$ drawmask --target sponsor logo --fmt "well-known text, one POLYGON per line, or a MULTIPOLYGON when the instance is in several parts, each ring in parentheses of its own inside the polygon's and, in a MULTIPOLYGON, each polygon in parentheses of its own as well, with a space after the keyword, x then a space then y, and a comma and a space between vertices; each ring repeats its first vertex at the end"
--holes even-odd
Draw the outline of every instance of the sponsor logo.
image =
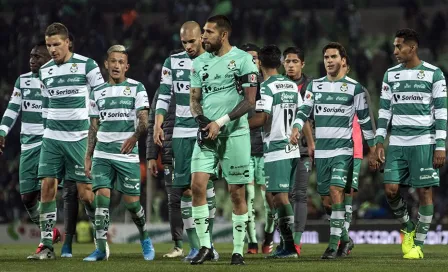
POLYGON ((31 80, 28 80, 24 83, 28 86, 30 86, 31 80))
POLYGON ((443 88, 442 92, 447 92, 446 84, 442 84, 442 88, 443 88))
POLYGON ((30 101, 24 101, 23 106, 25 110, 30 109, 42 109, 42 105, 37 104, 29 102, 30 101))
POLYGON ((81 176, 85 176, 85 173, 82 171, 75 171, 75 175, 81 176))
POLYGON ((397 82, 395 84, 394 82, 393 89, 395 90, 401 85, 399 84, 401 83, 397 82))
POLYGON ((290 83, 278 83, 274 85, 276 86, 275 87, 278 89, 296 89, 296 87, 294 87, 294 85, 290 83))
POLYGON ((421 83, 419 84, 414 84, 414 88, 417 89, 425 89, 426 88, 425 84, 421 83))
POLYGON ((130 117, 130 113, 114 112, 116 113, 110 112, 108 112, 107 115, 108 118, 117 118, 130 117))
POLYGON ((334 172, 339 171, 337 172, 348 173, 348 171, 344 169, 338 168, 333 168, 332 172, 333 171, 334 172))
POLYGON ((435 169, 431 168, 420 168, 420 172, 427 171, 432 171, 435 169))
POLYGON ((322 93, 316 93, 315 96, 315 101, 319 101, 322 97, 322 93))
POLYGON ((404 87, 405 89, 413 87, 412 86, 412 85, 407 83, 406 83, 404 87))
POLYGON ((298 149, 299 147, 299 145, 294 145, 290 143, 288 143, 285 147, 285 152, 288 153, 289 153, 298 149))
POLYGON ((313 96, 309 91, 306 96, 307 101, 308 100, 311 100, 313 96))
POLYGON ((98 102, 99 109, 100 108, 102 108, 105 104, 105 100, 104 99, 100 99, 98 102))
POLYGON ((13 94, 13 97, 20 97, 21 95, 21 93, 17 91, 16 90, 13 94))
POLYGON ((162 69, 162 76, 165 77, 171 76, 171 71, 164 67, 162 69))
POLYGON ((386 92, 389 91, 389 86, 384 84, 382 90, 386 92))
POLYGON ((222 86, 220 87, 215 87, 213 88, 213 92, 219 91, 234 87, 234 85, 232 82, 231 84, 222 86))
POLYGON ((177 82, 176 85, 177 89, 176 90, 177 92, 184 91, 189 91, 190 89, 190 85, 187 83, 183 84, 185 83, 177 82))
POLYGON ((283 102, 288 102, 292 100, 294 100, 295 96, 295 95, 291 93, 291 94, 286 93, 282 93, 281 96, 282 103, 283 102))
POLYGON ((233 73, 229 73, 225 75, 225 78, 234 78, 235 77, 233 73))
POLYGON ((208 64, 207 64, 203 66, 202 69, 203 71, 207 71, 209 66, 208 64))
POLYGON ((48 70, 48 74, 51 75, 52 75, 53 71, 53 68, 51 68, 48 70))
POLYGON ((320 91, 321 90, 323 86, 322 82, 321 84, 317 85, 317 87, 320 91))
POLYGON ((217 74, 216 74, 214 78, 214 80, 222 79, 221 78, 222 76, 217 74))
POLYGON ((289 188, 289 184, 279 184, 279 187, 282 188, 289 188))
POLYGON ((400 73, 396 73, 394 77, 395 79, 399 79, 400 77, 400 73))
POLYGON ((65 82, 65 80, 61 78, 57 81, 57 84, 64 84, 65 82))
POLYGON ((178 78, 184 75, 184 71, 182 70, 177 70, 176 75, 177 79, 178 78))
POLYGON ((250 74, 249 77, 249 82, 252 83, 257 83, 257 75, 253 74, 250 74))
POLYGON ((72 73, 76 73, 78 71, 78 67, 76 63, 73 63, 70 68, 70 70, 72 73))
POLYGON ((420 70, 417 75, 417 78, 420 79, 424 79, 425 78, 425 74, 423 70, 420 70))
POLYGON ((208 73, 203 73, 202 77, 202 81, 206 81, 204 80, 208 79, 209 75, 208 73))
POLYGON ((23 95, 24 97, 28 96, 31 92, 31 90, 29 89, 24 89, 23 95))
POLYGON ((67 82, 74 83, 79 83, 81 80, 81 78, 77 77, 73 78, 71 78, 67 79, 67 82))
POLYGON ((64 90, 49 90, 49 92, 50 96, 59 95, 72 95, 80 93, 78 89, 66 89, 64 90))
POLYGON ((185 66, 185 62, 186 61, 182 60, 177 64, 181 67, 184 67, 185 66))
POLYGON ((344 92, 348 91, 348 87, 347 83, 343 83, 340 88, 341 91, 344 92))
POLYGON ((234 60, 231 60, 227 67, 229 68, 227 69, 234 70, 236 68, 236 64, 234 60))
POLYGON ((433 177, 429 175, 422 175, 418 178, 421 180, 433 179, 433 177))
POLYGON ((46 85, 49 87, 54 81, 54 78, 51 78, 46 81, 46 85))
POLYGON ((124 89, 123 93, 124 95, 129 96, 131 95, 131 90, 129 86, 128 86, 124 89))
POLYGON ((404 101, 423 101, 423 97, 415 95, 394 94, 394 98, 395 102, 398 102, 399 100, 404 101))
POLYGON ((320 112, 327 113, 345 113, 345 109, 338 108, 334 107, 333 108, 327 107, 317 106, 316 108, 315 106, 316 112, 318 115, 320 112))
POLYGON ((101 96, 105 96, 106 94, 106 90, 104 90, 101 92, 101 96))
POLYGON ((121 105, 128 105, 128 106, 132 105, 132 101, 128 100, 122 100, 118 103, 121 105))
MULTIPOLYGON (((326 100, 329 101, 331 101, 335 99, 331 96, 327 96, 326 100)), ((338 96, 338 98, 339 98, 339 97, 338 96)))
POLYGON ((117 104, 118 103, 114 100, 113 100, 110 102, 110 106, 113 106, 117 104))
POLYGON ((347 102, 348 101, 348 97, 338 96, 336 98, 337 101, 342 101, 347 102))
POLYGON ((341 177, 337 175, 333 175, 331 178, 331 179, 336 180, 342 180, 342 178, 341 177))

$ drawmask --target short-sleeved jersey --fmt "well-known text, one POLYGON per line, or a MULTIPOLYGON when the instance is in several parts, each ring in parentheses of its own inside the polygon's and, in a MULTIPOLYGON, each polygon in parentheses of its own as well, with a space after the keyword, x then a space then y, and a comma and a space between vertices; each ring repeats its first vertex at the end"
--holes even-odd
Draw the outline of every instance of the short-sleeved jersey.
MULTIPOLYGON (((243 94, 239 94, 237 90, 234 75, 240 76, 253 74, 253 82, 257 82, 258 69, 254 63, 253 58, 250 54, 233 46, 230 51, 222 56, 217 56, 211 53, 204 53, 196 58, 193 62, 192 72, 190 76, 190 88, 202 88, 202 99, 201 103, 204 115, 212 121, 217 119, 231 112, 243 99, 243 94)), ((223 127, 218 137, 222 137, 242 135, 249 133, 249 128, 247 118, 247 113, 240 118, 232 121, 223 127)), ((243 87, 248 86, 243 83, 243 87)))
POLYGON ((388 124, 392 119, 392 127, 389 145, 398 146, 410 146, 436 144, 436 149, 441 150, 445 150, 445 143, 447 127, 447 93, 445 77, 440 69, 424 61, 415 68, 409 69, 400 64, 387 70, 384 76, 380 104, 378 127, 375 140, 379 143, 383 143, 387 133, 388 124))
POLYGON ((42 116, 42 106, 41 83, 38 78, 38 75, 30 72, 21 75, 16 80, 10 101, 1 121, 0 128, 0 136, 6 136, 15 123, 19 115, 20 111, 22 111, 21 123, 21 134, 20 138, 22 151, 27 150, 36 146, 40 145, 44 131, 42 116))
POLYGON ((156 106, 156 114, 160 114, 165 115, 171 102, 171 92, 174 92, 176 104, 176 115, 172 138, 181 138, 196 137, 198 126, 191 113, 190 106, 190 73, 192 66, 192 61, 185 51, 170 56, 166 59, 162 68, 162 72, 158 98, 156 106))
POLYGON ((368 104, 366 100, 365 92, 361 84, 354 80, 346 76, 337 81, 331 81, 326 77, 314 80, 308 85, 303 105, 300 106, 294 126, 301 129, 304 123, 313 112, 316 135, 315 158, 329 158, 341 155, 348 155, 353 156, 353 148, 352 131, 354 115, 356 114, 364 136, 369 146, 373 146, 374 142, 374 134, 372 128, 372 123, 370 117, 368 104))
POLYGON ((302 99, 300 95, 297 91, 297 85, 286 77, 281 75, 274 75, 260 85, 261 99, 257 101, 256 107, 256 111, 261 111, 270 115, 268 121, 265 125, 263 134, 265 162, 270 162, 280 160, 296 158, 300 157, 299 145, 294 146, 289 143, 292 127, 298 107, 302 104, 302 99))
POLYGON ((88 108, 89 94, 90 90, 98 86, 104 82, 103 78, 96 62, 89 58, 74 53, 71 58, 66 62, 60 65, 57 64, 52 60, 41 67, 39 75, 44 87, 43 94, 45 100, 44 102, 43 113, 45 120, 44 138, 48 138, 61 141, 78 141, 87 137, 89 124, 88 115, 88 108))
POLYGON ((130 162, 139 162, 138 151, 138 145, 136 145, 130 154, 120 154, 121 147, 125 140, 129 138, 135 133, 138 122, 137 116, 137 112, 144 109, 149 109, 149 103, 147 93, 142 83, 129 78, 119 84, 113 85, 109 83, 104 83, 93 90, 90 95, 90 105, 89 116, 95 118, 99 118, 99 129, 97 135, 97 141, 93 157, 130 162))

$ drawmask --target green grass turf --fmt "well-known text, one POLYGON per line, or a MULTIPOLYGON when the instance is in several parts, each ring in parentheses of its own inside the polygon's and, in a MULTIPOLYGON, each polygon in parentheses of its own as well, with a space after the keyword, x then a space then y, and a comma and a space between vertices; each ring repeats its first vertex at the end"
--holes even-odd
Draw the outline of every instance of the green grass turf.
POLYGON ((111 256, 109 261, 88 263, 81 260, 93 251, 93 245, 74 245, 73 252, 74 258, 68 259, 60 258, 61 243, 55 246, 57 260, 35 261, 30 261, 25 258, 36 249, 33 245, 0 245, 0 271, 54 271, 63 272, 74 271, 78 272, 97 271, 123 271, 127 272, 142 271, 208 271, 223 271, 231 269, 231 271, 273 271, 277 272, 290 271, 325 271, 329 272, 344 271, 353 271, 360 272, 364 271, 413 272, 436 271, 448 271, 448 246, 425 246, 425 260, 403 260, 400 245, 356 245, 351 255, 345 259, 329 260, 320 260, 320 256, 326 248, 325 244, 313 245, 304 245, 302 249, 302 256, 298 259, 265 259, 263 254, 253 255, 246 255, 246 267, 230 267, 229 265, 232 248, 232 244, 217 244, 216 247, 221 257, 217 263, 206 263, 200 266, 193 266, 182 262, 178 259, 166 259, 161 256, 171 248, 172 244, 156 244, 156 259, 151 262, 144 261, 141 254, 140 244, 111 244, 111 256))

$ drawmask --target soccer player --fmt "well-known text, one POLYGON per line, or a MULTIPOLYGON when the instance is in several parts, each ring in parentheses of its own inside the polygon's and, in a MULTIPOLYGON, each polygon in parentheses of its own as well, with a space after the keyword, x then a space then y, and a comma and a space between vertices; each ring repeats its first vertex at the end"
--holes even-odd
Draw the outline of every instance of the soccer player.
POLYGON ((191 264, 200 264, 213 258, 213 252, 210 246, 208 211, 206 196, 208 180, 219 162, 222 168, 223 176, 228 183, 233 207, 232 219, 233 223, 233 242, 234 246, 231 264, 238 265, 244 264, 243 251, 246 232, 246 224, 248 220, 247 207, 245 196, 245 185, 249 183, 250 143, 249 127, 247 120, 247 112, 254 108, 257 89, 257 68, 251 55, 229 44, 229 39, 232 29, 229 19, 222 15, 209 17, 204 27, 203 41, 206 52, 195 59, 190 77, 190 103, 191 113, 199 124, 198 141, 194 147, 191 168, 192 175, 193 215, 201 247, 199 253, 192 259, 191 264), (238 92, 235 83, 235 76, 241 77, 243 92, 238 92))
POLYGON ((380 104, 378 127, 376 135, 376 150, 379 162, 385 163, 384 172, 385 193, 389 204, 395 216, 401 224, 404 235, 402 245, 403 259, 419 259, 424 257, 423 250, 423 245, 432 220, 434 211, 432 195, 432 187, 438 187, 440 182, 438 169, 445 165, 446 149, 445 145, 447 126, 447 95, 445 78, 441 70, 437 67, 421 60, 418 55, 419 41, 419 34, 411 29, 401 29, 396 32, 394 43, 394 54, 399 64, 387 70, 384 76, 380 104), (407 204, 400 194, 400 185, 407 183, 408 178, 411 186, 416 189, 419 197, 419 217, 416 226, 410 218, 407 209, 407 204), (383 144, 387 134, 387 127, 392 120, 392 126, 388 149, 385 156, 383 144))
POLYGON ((42 94, 48 98, 43 106, 43 115, 45 127, 39 161, 38 178, 42 179, 41 192, 40 221, 43 250, 28 257, 39 260, 55 258, 52 243, 53 234, 52 230, 56 222, 56 206, 57 178, 61 177, 65 180, 76 181, 79 197, 84 204, 88 215, 93 223, 95 215, 93 202, 94 198, 91 183, 84 173, 84 158, 87 145, 87 136, 89 123, 88 116, 88 95, 90 90, 104 82, 100 71, 95 61, 86 57, 70 52, 69 45, 68 30, 63 24, 54 23, 47 27, 45 34, 46 46, 53 60, 42 66, 39 72, 39 78, 43 86, 42 94))
POLYGON ((294 119, 297 109, 302 103, 302 99, 297 90, 297 85, 287 77, 278 74, 277 70, 281 65, 281 51, 276 45, 269 45, 262 48, 259 56, 261 69, 265 80, 260 86, 261 98, 257 103, 256 108, 257 114, 249 120, 250 127, 253 128, 264 126, 264 130, 263 134, 266 181, 266 190, 274 195, 274 204, 277 211, 279 228, 283 242, 283 246, 274 257, 279 258, 285 258, 298 257, 298 252, 295 251, 293 236, 294 214, 292 207, 289 201, 289 193, 295 179, 300 151, 298 146, 289 144, 289 139, 294 119))
MULTIPOLYGON (((178 216, 182 216, 183 221, 190 244, 191 250, 184 260, 189 262, 198 253, 200 245, 198 235, 195 228, 195 223, 192 216, 191 168, 191 159, 198 129, 198 126, 194 119, 190 110, 189 99, 190 85, 189 78, 193 60, 205 52, 202 46, 200 25, 193 21, 190 21, 183 24, 180 30, 180 37, 185 51, 172 55, 166 59, 163 67, 158 99, 156 107, 156 117, 154 127, 154 142, 160 146, 163 144, 164 136, 162 125, 170 103, 171 103, 171 90, 174 90, 176 109, 176 118, 173 131, 172 142, 174 162, 174 174, 173 187, 171 198, 173 205, 180 204, 181 214, 179 210, 178 216)), ((211 241, 216 206, 215 193, 213 183, 210 179, 207 185, 207 193, 209 233, 211 241)), ((215 250, 213 255, 216 261, 219 256, 215 250)), ((181 241, 175 246, 181 248, 181 241)), ((176 257, 174 253, 170 255, 176 257)))
MULTIPOLYGON (((272 211, 273 207, 273 203, 269 204, 270 201, 267 199, 272 199, 272 196, 266 195, 263 150, 262 130, 260 126, 259 128, 250 129, 251 147, 250 176, 250 183, 246 185, 246 196, 248 208, 248 222, 247 226, 248 246, 248 254, 258 254, 258 245, 256 233, 255 212, 253 206, 255 195, 255 182, 259 187, 264 201, 265 215, 265 230, 264 237, 265 239, 262 246, 262 251, 265 255, 271 253, 273 246, 274 223, 275 215, 272 211)), ((260 69, 259 64, 259 54, 260 48, 254 44, 249 43, 242 45, 241 49, 251 54, 258 69, 260 69)), ((255 110, 248 112, 248 116, 249 120, 255 114, 255 110)), ((263 81, 263 77, 259 76, 257 81, 261 83, 263 81)))
MULTIPOLYGON (((310 132, 300 138, 299 142, 300 156, 295 182, 291 189, 291 200, 294 204, 294 242, 297 253, 300 255, 301 251, 301 237, 305 229, 308 211, 307 208, 307 191, 310 173, 311 173, 313 162, 313 158, 315 146, 313 134, 309 121, 307 121, 305 126, 309 126, 309 129, 305 130, 304 133, 310 132)), ((302 72, 305 65, 305 56, 303 50, 297 47, 289 47, 283 51, 284 62, 283 63, 286 74, 289 78, 297 84, 302 100, 304 99, 306 88, 312 79, 302 72)))
POLYGON ((338 43, 333 42, 323 47, 324 62, 327 73, 325 77, 314 80, 308 85, 304 103, 299 109, 291 136, 291 143, 297 144, 300 130, 313 112, 316 130, 316 141, 315 160, 317 175, 317 190, 322 197, 330 195, 332 206, 332 210, 330 222, 330 240, 329 245, 322 256, 322 259, 332 259, 336 258, 338 243, 344 228, 345 215, 344 198, 344 190, 347 180, 347 175, 352 166, 353 160, 352 124, 355 113, 358 117, 365 138, 371 148, 369 155, 370 161, 375 160, 372 128, 368 105, 365 100, 365 93, 359 83, 345 75, 342 67, 346 62, 346 52, 344 47, 338 43))
POLYGON ((96 195, 95 202, 96 209, 95 216, 95 228, 98 247, 94 252, 84 259, 84 261, 96 261, 107 260, 106 249, 107 236, 110 220, 109 210, 111 190, 115 187, 123 196, 124 203, 139 231, 144 259, 149 261, 154 259, 155 253, 151 240, 146 229, 145 213, 140 203, 140 171, 137 140, 147 131, 149 102, 145 87, 139 82, 129 78, 125 75, 129 68, 128 57, 125 47, 121 45, 113 45, 108 50, 105 66, 109 74, 109 81, 97 87, 90 93, 90 125, 88 139, 88 145, 85 160, 85 172, 87 177, 93 180, 93 189, 96 195))
MULTIPOLYGON (((39 218, 39 202, 38 198, 40 189, 40 182, 37 176, 39 157, 44 129, 42 117, 42 99, 40 82, 38 78, 39 68, 51 59, 44 41, 42 41, 34 46, 31 51, 29 63, 31 72, 20 75, 15 82, 14 89, 7 107, 0 124, 0 155, 5 147, 5 138, 15 123, 21 110, 22 112, 21 123, 21 149, 19 169, 19 188, 22 201, 33 223, 40 227, 39 218)), ((61 238, 58 230, 53 227, 53 243, 57 242, 61 238)), ((36 252, 38 253, 44 248, 41 242, 36 252)))

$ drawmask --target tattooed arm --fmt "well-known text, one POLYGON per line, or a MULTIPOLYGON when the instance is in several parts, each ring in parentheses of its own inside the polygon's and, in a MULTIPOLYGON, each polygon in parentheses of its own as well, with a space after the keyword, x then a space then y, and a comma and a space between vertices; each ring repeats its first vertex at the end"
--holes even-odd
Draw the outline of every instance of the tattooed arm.
POLYGON ((93 154, 97 140, 97 135, 99 124, 99 118, 95 117, 91 117, 90 120, 90 125, 88 133, 88 143, 87 150, 85 158, 85 164, 84 168, 86 176, 90 179, 92 179, 91 175, 92 159, 93 154))
POLYGON ((230 119, 230 120, 234 120, 238 118, 239 118, 245 114, 250 110, 255 108, 255 100, 257 91, 257 87, 245 87, 244 90, 245 93, 244 98, 228 115, 230 119))
POLYGON ((124 142, 121 148, 121 153, 123 154, 127 154, 131 153, 136 143, 140 137, 146 133, 147 133, 148 125, 148 111, 147 109, 143 109, 139 111, 138 111, 137 115, 138 119, 138 124, 135 133, 129 138, 124 142))
POLYGON ((190 110, 194 118, 196 118, 201 115, 203 115, 203 111, 202 106, 200 103, 200 102, 202 98, 202 92, 201 88, 191 88, 190 93, 190 110))

